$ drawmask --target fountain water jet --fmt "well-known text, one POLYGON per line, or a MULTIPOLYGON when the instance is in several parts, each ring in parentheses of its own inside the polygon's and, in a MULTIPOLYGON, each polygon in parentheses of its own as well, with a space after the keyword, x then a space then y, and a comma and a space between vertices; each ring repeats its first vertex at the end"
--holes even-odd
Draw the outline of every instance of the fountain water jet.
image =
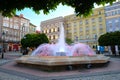
POLYGON ((31 55, 22 56, 22 57, 16 60, 16 62, 22 64, 22 63, 25 64, 37 65, 44 66, 45 69, 45 66, 48 67, 60 66, 71 65, 88 64, 98 64, 105 63, 109 62, 109 57, 107 57, 103 55, 99 55, 95 54, 95 53, 88 45, 81 43, 75 44, 71 46, 66 44, 65 41, 63 23, 60 23, 61 27, 60 25, 60 33, 58 43, 54 44, 44 44, 40 45, 36 50, 35 49, 31 55))
POLYGON ((90 56, 95 55, 95 53, 88 45, 81 43, 75 44, 72 46, 66 44, 65 41, 65 37, 64 32, 63 23, 60 23, 60 33, 58 41, 56 44, 43 44, 38 47, 32 54, 32 56, 36 56, 34 55, 41 56, 81 56, 86 55, 90 56))

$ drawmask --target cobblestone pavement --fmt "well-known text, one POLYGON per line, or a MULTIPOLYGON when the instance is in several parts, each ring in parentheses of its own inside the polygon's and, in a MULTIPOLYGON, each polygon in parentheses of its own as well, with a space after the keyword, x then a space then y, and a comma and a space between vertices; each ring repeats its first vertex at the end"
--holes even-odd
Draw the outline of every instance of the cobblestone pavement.
POLYGON ((63 79, 66 80, 120 80, 120 74, 114 74, 110 75, 106 75, 98 76, 86 77, 79 78, 67 79, 63 79), (111 78, 111 76, 112 76, 112 77, 111 78))
MULTIPOLYGON (((50 73, 48 74, 44 72, 45 73, 40 73, 39 71, 36 71, 30 74, 30 71, 26 69, 22 69, 25 71, 17 70, 15 70, 11 68, 10 69, 11 65, 7 65, 7 64, 11 64, 15 59, 21 56, 21 54, 17 53, 19 54, 15 54, 15 52, 11 52, 13 53, 7 53, 7 56, 6 54, 5 59, 0 59, 0 80, 120 80, 120 71, 119 64, 118 64, 120 60, 120 58, 111 58, 111 64, 106 67, 102 69, 103 68, 97 69, 91 69, 85 70, 81 71, 83 70, 73 71, 63 72, 60 74, 64 74, 59 76, 59 74, 58 73, 50 73), (52 76, 54 75, 58 75, 56 76, 52 76), (42 76, 40 76, 38 75, 42 75, 42 76), (47 75, 45 76, 43 76, 43 75, 47 75), (37 75, 34 74, 36 73, 37 75), (71 75, 66 75, 69 74, 71 75), (37 73, 39 72, 39 74, 37 73), (52 75, 50 74, 54 74, 52 75), (109 68, 111 69, 108 69, 109 68), (82 72, 84 73, 81 73, 82 72)), ((14 66, 13 68, 15 68, 14 66)), ((17 67, 16 69, 18 69, 17 67)))
POLYGON ((0 68, 0 80, 120 80, 120 71, 114 71, 104 72, 89 74, 83 74, 73 75, 69 76, 71 75, 66 76, 62 76, 52 77, 41 77, 27 74, 19 72, 14 71, 14 72, 9 71, 11 70, 7 70, 0 68))
MULTIPOLYGON (((4 53, 4 58, 2 59, 0 58, 0 65, 3 65, 15 59, 15 58, 20 57, 22 54, 18 52, 7 52, 7 53, 4 53)), ((1 56, 0 56, 1 57, 1 56)))
POLYGON ((10 61, 11 60, 1 59, 0 60, 0 65, 2 65, 10 61))
POLYGON ((0 73, 0 80, 29 80, 29 79, 17 76, 5 73, 1 72, 0 73))

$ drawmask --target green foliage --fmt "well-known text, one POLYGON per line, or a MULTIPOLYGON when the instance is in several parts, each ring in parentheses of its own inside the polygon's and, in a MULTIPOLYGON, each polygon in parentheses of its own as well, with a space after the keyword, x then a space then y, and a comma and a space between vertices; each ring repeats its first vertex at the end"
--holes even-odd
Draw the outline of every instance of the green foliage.
POLYGON ((66 39, 66 43, 69 44, 73 43, 73 41, 71 39, 67 38, 66 39))
POLYGON ((120 45, 120 31, 115 31, 117 32, 112 32, 101 35, 98 40, 99 44, 99 45, 103 46, 116 45, 120 45))
POLYGON ((41 44, 46 43, 50 42, 49 41, 46 35, 42 33, 43 34, 26 34, 24 38, 21 39, 21 41, 22 47, 26 48, 27 47, 37 47, 41 44))
POLYGON ((60 3, 63 5, 65 5, 73 7, 75 10, 76 15, 81 15, 85 16, 89 15, 92 11, 92 8, 94 8, 94 4, 101 5, 101 4, 104 5, 107 3, 113 4, 112 3, 113 1, 117 1, 115 0, 33 0, 35 1, 31 0, 13 0, 15 1, 7 0, 0 0, 0 12, 2 12, 2 15, 5 16, 11 16, 15 15, 16 11, 19 11, 24 9, 25 8, 29 8, 33 10, 36 14, 39 14, 41 10, 42 10, 44 14, 48 14, 50 11, 51 10, 55 10, 60 3))

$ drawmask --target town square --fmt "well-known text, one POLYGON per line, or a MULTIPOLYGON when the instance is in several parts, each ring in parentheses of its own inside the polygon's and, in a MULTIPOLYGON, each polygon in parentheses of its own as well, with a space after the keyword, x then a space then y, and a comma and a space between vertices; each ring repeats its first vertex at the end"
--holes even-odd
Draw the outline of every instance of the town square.
POLYGON ((0 80, 120 80, 120 40, 120 0, 107 0, 101 1, 91 0, 85 1, 87 0, 69 0, 71 1, 63 0, 56 1, 54 0, 44 0, 46 1, 35 0, 34 2, 29 0, 16 0, 12 2, 8 0, 1 0, 0 11, 0 80))

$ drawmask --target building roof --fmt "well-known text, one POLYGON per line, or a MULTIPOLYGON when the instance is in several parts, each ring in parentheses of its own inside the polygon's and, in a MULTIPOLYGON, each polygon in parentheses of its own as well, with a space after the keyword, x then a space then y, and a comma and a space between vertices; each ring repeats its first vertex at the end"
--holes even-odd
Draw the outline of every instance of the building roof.
POLYGON ((29 24, 35 27, 37 27, 37 26, 31 23, 29 24))
POLYGON ((21 17, 22 18, 30 21, 30 20, 24 17, 23 14, 17 15, 16 13, 15 17, 21 17))

